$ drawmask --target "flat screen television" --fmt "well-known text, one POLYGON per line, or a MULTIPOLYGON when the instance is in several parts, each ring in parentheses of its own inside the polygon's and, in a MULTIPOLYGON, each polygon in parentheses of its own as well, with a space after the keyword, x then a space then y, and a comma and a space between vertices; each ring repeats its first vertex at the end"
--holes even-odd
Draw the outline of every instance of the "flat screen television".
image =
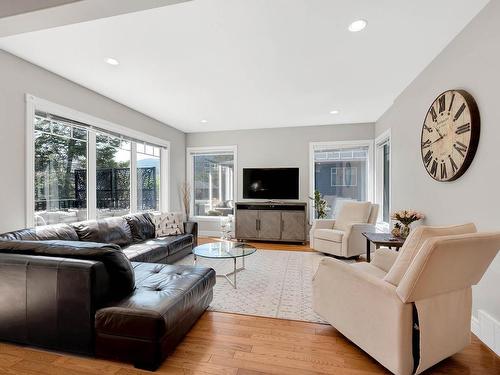
POLYGON ((243 199, 267 199, 271 200, 284 199, 299 199, 299 168, 243 168, 243 199))

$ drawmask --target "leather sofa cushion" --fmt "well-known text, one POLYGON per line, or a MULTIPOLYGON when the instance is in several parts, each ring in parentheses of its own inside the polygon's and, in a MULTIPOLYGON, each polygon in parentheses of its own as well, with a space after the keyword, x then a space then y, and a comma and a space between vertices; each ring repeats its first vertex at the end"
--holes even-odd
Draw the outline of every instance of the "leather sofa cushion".
POLYGON ((139 242, 144 241, 148 239, 155 238, 155 227, 152 220, 151 214, 147 213, 140 213, 136 214, 132 214, 124 216, 130 228, 132 236, 134 242, 139 242))
POLYGON ((193 241, 193 236, 189 234, 172 236, 150 239, 140 243, 130 245, 122 248, 122 249, 125 254, 131 261, 140 262, 156 262, 162 260, 168 256, 176 253, 186 247, 192 245, 193 241))
POLYGON ((342 240, 344 233, 343 231, 332 229, 316 229, 314 232, 314 238, 321 239, 334 242, 342 242, 342 240))
POLYGON ((215 270, 208 268, 184 266, 164 265, 148 263, 132 263, 135 274, 135 289, 132 295, 113 305, 97 311, 95 323, 96 332, 102 334, 156 341, 173 330, 176 326, 193 308, 203 296, 210 292, 215 284, 215 270))
POLYGON ((0 240, 25 240, 29 241, 46 240, 57 240, 78 241, 79 239, 76 232, 70 225, 64 224, 55 224, 53 225, 49 225, 32 228, 18 230, 0 235, 0 240))
POLYGON ((98 220, 92 220, 81 222, 71 224, 78 235, 80 241, 103 243, 112 243, 121 246, 126 246, 133 242, 131 230, 126 220, 122 217, 112 217, 98 220))
POLYGON ((109 275, 110 285, 110 294, 112 298, 121 298, 131 293, 135 284, 134 273, 130 262, 117 245, 87 242, 54 240, 46 241, 26 241, 11 240, 7 241, 0 241, 0 252, 28 255, 48 256, 57 257, 99 261, 103 263, 109 275))

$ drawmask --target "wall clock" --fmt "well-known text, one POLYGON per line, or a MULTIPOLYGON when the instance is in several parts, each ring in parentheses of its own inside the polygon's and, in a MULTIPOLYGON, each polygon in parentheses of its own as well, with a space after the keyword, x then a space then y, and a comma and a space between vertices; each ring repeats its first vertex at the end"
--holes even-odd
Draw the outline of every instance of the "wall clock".
POLYGON ((464 90, 448 90, 438 96, 429 108, 422 127, 421 138, 421 155, 424 166, 429 175, 434 179, 442 182, 455 180, 462 176, 470 165, 475 155, 478 146, 480 133, 480 119, 478 107, 473 97, 464 90))

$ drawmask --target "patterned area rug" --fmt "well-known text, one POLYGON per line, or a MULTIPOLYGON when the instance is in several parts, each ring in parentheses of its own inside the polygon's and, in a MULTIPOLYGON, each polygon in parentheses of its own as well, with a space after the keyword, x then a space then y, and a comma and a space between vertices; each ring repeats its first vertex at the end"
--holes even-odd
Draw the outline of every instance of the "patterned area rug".
MULTIPOLYGON (((218 277, 214 292, 214 298, 208 310, 223 312, 314 322, 323 322, 319 316, 315 314, 312 308, 312 278, 323 255, 311 252, 259 250, 255 253, 245 258, 245 269, 237 274, 237 289, 233 288, 225 278, 218 277)), ((233 270, 233 259, 226 260, 208 259, 198 257, 198 265, 213 267, 219 275, 233 270)), ((193 265, 193 256, 191 255, 177 262, 177 264, 193 265)), ((241 260, 238 260, 238 268, 241 264, 241 260)))

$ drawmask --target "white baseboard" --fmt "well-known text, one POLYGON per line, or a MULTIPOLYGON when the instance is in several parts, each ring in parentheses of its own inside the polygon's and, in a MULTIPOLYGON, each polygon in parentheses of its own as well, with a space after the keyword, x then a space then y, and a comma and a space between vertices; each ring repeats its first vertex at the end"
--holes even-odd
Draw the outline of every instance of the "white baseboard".
POLYGON ((500 322, 483 310, 478 310, 478 318, 472 316, 471 323, 471 331, 486 345, 498 355, 500 356, 500 322))

